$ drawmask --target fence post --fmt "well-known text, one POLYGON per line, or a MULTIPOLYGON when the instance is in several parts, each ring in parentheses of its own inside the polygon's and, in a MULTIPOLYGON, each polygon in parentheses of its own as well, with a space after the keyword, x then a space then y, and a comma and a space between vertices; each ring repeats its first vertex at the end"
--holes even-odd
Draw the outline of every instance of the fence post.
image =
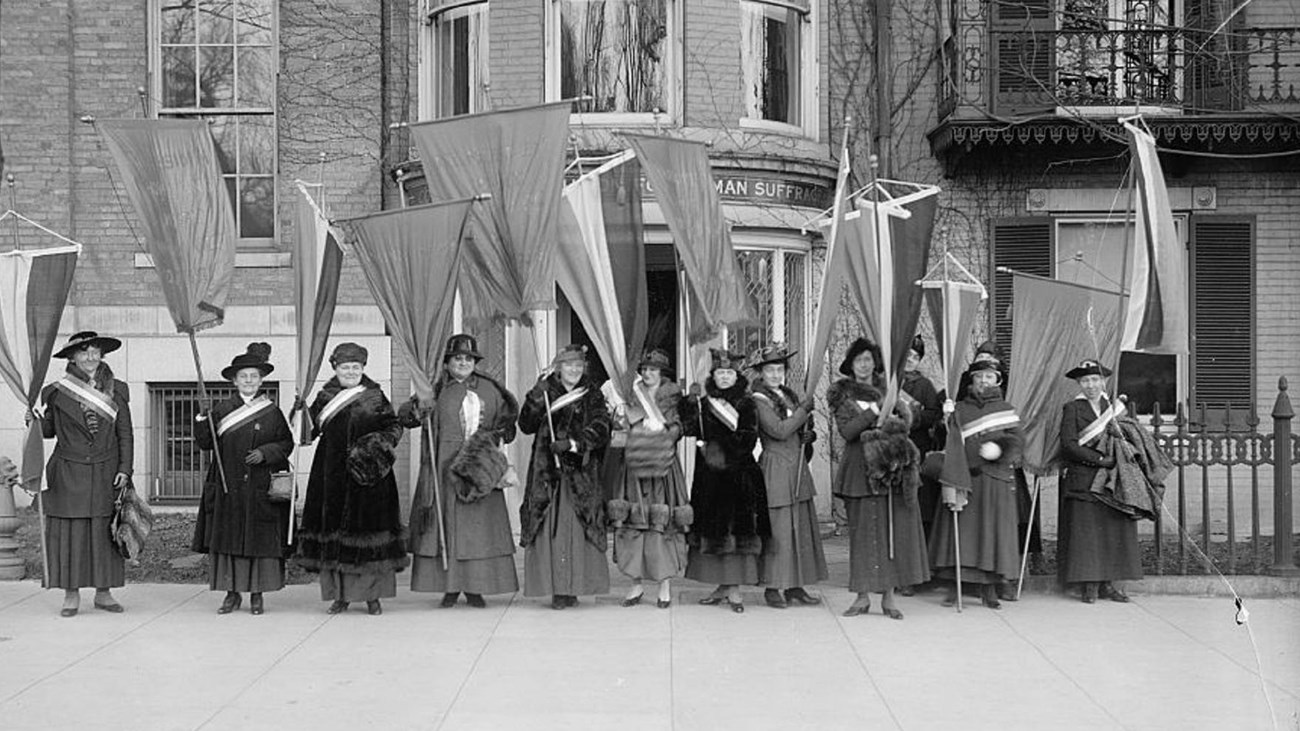
POLYGON ((1292 475, 1291 458, 1293 453, 1291 430, 1291 424, 1294 414, 1287 391, 1288 385, 1285 377, 1280 377, 1278 386, 1279 391, 1272 413, 1274 424, 1273 464, 1274 480, 1274 565, 1268 570, 1272 575, 1300 576, 1300 570, 1293 557, 1292 522, 1292 475))

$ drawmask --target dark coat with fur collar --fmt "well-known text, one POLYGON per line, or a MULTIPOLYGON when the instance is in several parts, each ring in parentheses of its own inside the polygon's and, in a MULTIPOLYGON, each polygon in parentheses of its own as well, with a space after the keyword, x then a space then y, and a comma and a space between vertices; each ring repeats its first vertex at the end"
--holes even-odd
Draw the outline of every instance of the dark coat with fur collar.
POLYGON ((520 507, 520 545, 526 547, 532 545, 540 530, 556 489, 570 489, 578 520, 582 524, 587 541, 604 552, 607 546, 605 498, 599 475, 605 448, 609 442, 612 420, 604 398, 597 386, 585 375, 576 387, 588 389, 581 399, 555 412, 552 417, 555 433, 551 436, 544 392, 552 404, 567 393, 557 373, 553 373, 528 392, 520 412, 518 426, 523 433, 535 435, 523 503, 520 507), (567 439, 575 444, 576 450, 560 454, 558 468, 550 450, 552 439, 567 439))
POLYGON ((127 384, 115 378, 106 364, 101 363, 93 379, 89 380, 70 360, 66 369, 69 375, 98 390, 113 402, 117 410, 117 419, 111 423, 100 420, 93 431, 80 404, 53 384, 45 386, 40 396, 46 410, 40 421, 43 438, 58 440, 46 467, 48 490, 41 495, 47 516, 69 518, 106 517, 112 515, 116 490, 112 484, 117 473, 132 475, 133 455, 133 431, 127 384))
POLYGON ((756 409, 752 399, 746 392, 746 381, 742 376, 731 389, 721 390, 710 376, 705 383, 706 396, 721 399, 731 404, 738 411, 738 428, 732 432, 707 405, 701 406, 700 400, 694 397, 683 399, 679 407, 684 435, 700 438, 692 485, 691 504, 694 511, 694 522, 689 539, 696 550, 708 554, 762 554, 764 540, 772 535, 762 472, 752 454, 758 438, 756 409))
POLYGON ((408 563, 396 481, 391 470, 371 485, 359 485, 350 474, 347 463, 349 450, 357 441, 369 435, 388 448, 395 448, 403 432, 389 401, 376 382, 363 375, 364 390, 359 398, 335 414, 327 424, 320 426, 319 413, 342 388, 336 378, 330 378, 309 408, 317 439, 298 541, 297 561, 309 570, 339 570, 347 573, 370 574, 403 569, 408 563))
POLYGON ((919 482, 920 452, 908 437, 910 418, 907 408, 900 402, 898 411, 882 420, 874 411, 862 409, 857 402, 879 403, 884 394, 872 385, 845 378, 834 383, 828 391, 827 399, 840 434, 845 440, 845 450, 833 483, 833 494, 847 499, 890 494, 901 495, 908 504, 914 503, 919 482))

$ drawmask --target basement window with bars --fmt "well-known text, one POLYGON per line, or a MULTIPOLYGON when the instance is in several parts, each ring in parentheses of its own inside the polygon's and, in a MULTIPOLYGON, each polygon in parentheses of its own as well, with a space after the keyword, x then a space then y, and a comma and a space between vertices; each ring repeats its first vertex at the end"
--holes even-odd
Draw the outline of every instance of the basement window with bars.
MULTIPOLYGON (((164 503, 195 503, 201 498, 204 480, 211 461, 211 453, 199 449, 194 439, 195 417, 199 408, 199 389, 196 383, 150 383, 149 390, 152 429, 150 442, 151 464, 155 468, 156 486, 150 501, 164 503)), ((230 382, 212 382, 204 384, 213 403, 226 399, 237 392, 230 382)), ((262 390, 275 404, 279 402, 279 383, 272 381, 263 381, 262 390)))
MULTIPOLYGON (((1255 388, 1254 309, 1254 217, 1199 215, 1176 215, 1176 225, 1188 245, 1188 270, 1190 274, 1190 362, 1180 365, 1174 356, 1124 353, 1120 359, 1119 391, 1129 395, 1139 414, 1150 414, 1155 402, 1160 402, 1162 413, 1172 414, 1176 403, 1190 400, 1194 405, 1205 404, 1209 421, 1219 421, 1229 405, 1239 420, 1254 401, 1255 388)), ((1126 235, 1124 224, 1083 217, 1051 217, 1044 216, 994 220, 990 232, 992 264, 996 273, 991 290, 990 331, 1004 356, 1010 358, 1012 325, 1012 275, 996 271, 1001 266, 1025 273, 1116 289, 1122 276, 1118 253, 1126 235)), ((1025 365, 1012 362, 1011 377, 1025 365)))

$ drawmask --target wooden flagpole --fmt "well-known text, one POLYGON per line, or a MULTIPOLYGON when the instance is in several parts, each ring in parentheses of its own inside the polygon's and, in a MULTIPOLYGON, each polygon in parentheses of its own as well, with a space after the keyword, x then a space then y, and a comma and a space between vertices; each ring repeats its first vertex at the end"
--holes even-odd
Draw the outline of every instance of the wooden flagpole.
POLYGON ((954 538, 955 568, 956 588, 956 608, 959 613, 963 611, 963 602, 961 568, 962 570, 960 545, 959 510, 952 510, 954 538))
POLYGON ((212 405, 207 393, 198 349, 194 330, 192 328, 187 332, 191 348, 196 371, 200 402, 209 412, 208 417, 203 420, 207 422, 213 445, 213 458, 217 466, 222 485, 223 493, 228 493, 227 480, 220 452, 215 425, 211 416, 212 405))
POLYGON ((444 523, 442 515, 438 459, 436 451, 436 442, 433 435, 434 421, 432 413, 425 416, 424 431, 430 452, 434 514, 438 530, 438 537, 439 553, 443 570, 448 570, 448 563, 444 523))
POLYGON ((1016 599, 1019 600, 1023 587, 1023 583, 1026 571, 1029 547, 1034 525, 1034 517, 1037 506, 1040 490, 1039 476, 1035 475, 1031 505, 1022 555, 1020 570, 1016 594, 1016 599))

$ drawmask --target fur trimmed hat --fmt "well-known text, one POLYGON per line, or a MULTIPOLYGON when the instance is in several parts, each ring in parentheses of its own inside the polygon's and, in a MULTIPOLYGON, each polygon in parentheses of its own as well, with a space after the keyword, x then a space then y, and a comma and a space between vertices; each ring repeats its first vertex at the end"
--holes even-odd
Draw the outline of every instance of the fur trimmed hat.
POLYGON ((723 349, 710 348, 710 372, 722 369, 727 370, 739 371, 744 368, 745 362, 745 356, 742 354, 733 353, 723 349))
POLYGON ((356 343, 348 342, 338 344, 334 350, 329 359, 331 367, 336 367, 341 364, 346 363, 358 363, 364 366, 367 364, 368 357, 368 353, 367 349, 356 343))
POLYGON ((665 378, 671 379, 673 372, 668 355, 664 350, 656 348, 645 353, 641 358, 637 366, 638 373, 645 368, 650 367, 659 369, 665 378))
POLYGON ((868 351, 872 353, 874 364, 873 372, 878 373, 882 372, 884 364, 879 346, 864 337, 859 337, 852 342, 838 370, 841 374, 850 377, 854 376, 853 363, 856 358, 863 353, 868 351))
POLYGON ((784 365, 799 351, 791 351, 784 343, 774 342, 766 346, 756 349, 750 357, 749 367, 757 371, 767 364, 780 363, 784 365))
POLYGON ((586 363, 588 349, 586 345, 574 344, 569 344, 560 349, 555 356, 552 362, 552 367, 558 367, 561 363, 570 362, 579 362, 586 363))
POLYGON ((241 370, 248 368, 256 368, 264 378, 274 370, 274 366, 268 362, 271 351, 271 346, 264 342, 254 342, 247 346, 246 352, 234 357, 229 366, 225 367, 220 373, 225 380, 233 381, 241 370))

